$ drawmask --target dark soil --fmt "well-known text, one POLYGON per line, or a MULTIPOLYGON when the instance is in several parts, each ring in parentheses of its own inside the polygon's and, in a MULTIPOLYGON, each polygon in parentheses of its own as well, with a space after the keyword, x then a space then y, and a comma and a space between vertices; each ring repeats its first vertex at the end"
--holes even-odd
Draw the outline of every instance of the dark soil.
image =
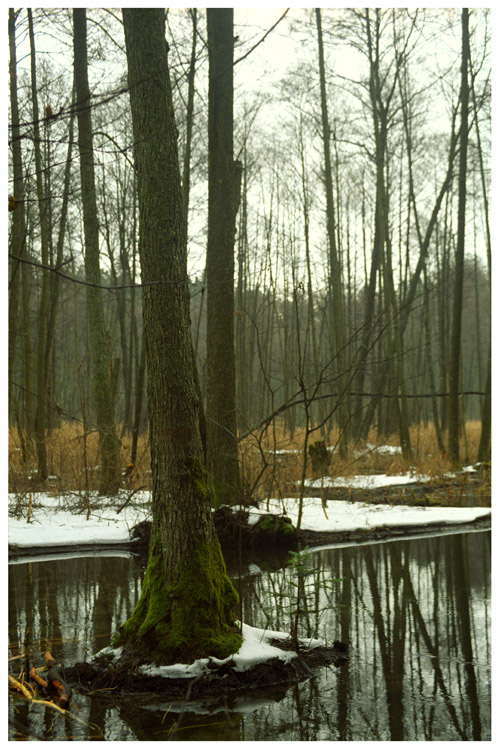
MULTIPOLYGON (((65 678, 75 689, 84 694, 102 691, 104 697, 112 691, 112 695, 138 695, 146 693, 150 696, 160 696, 169 700, 210 700, 243 694, 247 695, 256 690, 261 695, 271 693, 314 676, 314 669, 332 665, 337 666, 348 659, 348 646, 336 641, 332 646, 309 649, 301 647, 293 660, 287 663, 277 658, 255 666, 243 672, 236 672, 232 661, 221 666, 213 663, 208 673, 189 679, 174 679, 138 674, 137 665, 125 658, 110 663, 105 655, 90 663, 84 662, 65 669, 65 678)), ((273 645, 280 647, 284 650, 297 650, 290 641, 273 641, 273 645)))

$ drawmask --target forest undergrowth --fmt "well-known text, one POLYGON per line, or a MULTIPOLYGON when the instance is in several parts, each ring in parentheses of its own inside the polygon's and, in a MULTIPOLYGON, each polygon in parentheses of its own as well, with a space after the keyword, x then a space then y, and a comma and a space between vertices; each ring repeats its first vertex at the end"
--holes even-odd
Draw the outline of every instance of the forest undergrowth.
MULTIPOLYGON (((97 431, 85 432, 77 422, 64 422, 47 436, 47 454, 49 477, 43 485, 37 479, 35 444, 21 439, 16 428, 9 429, 9 492, 16 493, 43 491, 56 495, 60 493, 94 491, 98 489, 99 465, 99 444, 97 431)), ((454 470, 447 456, 440 453, 432 424, 419 423, 411 427, 412 457, 409 462, 399 452, 397 435, 381 438, 373 428, 366 443, 352 447, 346 458, 341 458, 336 449, 339 438, 338 429, 333 429, 327 435, 318 430, 308 435, 308 446, 323 440, 329 451, 325 470, 319 472, 313 467, 309 450, 306 455, 306 477, 313 478, 321 476, 348 477, 355 475, 380 473, 395 475, 411 471, 439 480, 454 470)), ((305 430, 296 428, 292 436, 282 423, 275 423, 264 431, 253 433, 240 442, 240 450, 243 502, 250 503, 271 497, 283 497, 296 495, 303 468, 305 430)), ((132 437, 126 433, 121 438, 122 487, 128 490, 152 489, 148 439, 147 432, 139 437, 135 464, 130 463, 132 437)), ((461 447, 462 464, 472 463, 477 453, 481 429, 481 421, 469 421, 466 425, 461 447)))

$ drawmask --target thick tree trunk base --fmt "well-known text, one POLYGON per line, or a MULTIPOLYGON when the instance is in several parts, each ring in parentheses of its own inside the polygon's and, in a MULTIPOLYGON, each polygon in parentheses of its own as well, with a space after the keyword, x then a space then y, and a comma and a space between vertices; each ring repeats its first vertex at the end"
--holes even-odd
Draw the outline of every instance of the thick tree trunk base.
POLYGON ((226 572, 221 550, 217 538, 212 542, 201 540, 186 558, 179 579, 173 584, 167 580, 165 562, 161 553, 161 544, 153 538, 140 599, 132 615, 120 629, 114 641, 114 646, 123 646, 132 659, 145 663, 157 662, 165 664, 180 662, 189 662, 210 655, 222 659, 239 650, 242 639, 233 622, 231 611, 238 601, 237 595, 226 572))

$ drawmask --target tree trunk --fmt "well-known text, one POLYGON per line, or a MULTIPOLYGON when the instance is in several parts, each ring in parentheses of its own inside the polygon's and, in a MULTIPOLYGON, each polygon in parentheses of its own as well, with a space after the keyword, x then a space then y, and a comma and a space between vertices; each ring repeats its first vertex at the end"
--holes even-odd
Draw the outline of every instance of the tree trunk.
MULTIPOLYGON (((46 442, 45 438, 46 430, 46 406, 47 394, 45 360, 46 355, 47 329, 49 310, 49 273, 46 268, 41 271, 42 276, 41 283, 40 303, 37 318, 36 386, 37 402, 35 420, 35 441, 37 457, 37 478, 42 485, 48 477, 46 442)), ((49 256, 48 196, 44 192, 41 150, 40 121, 38 100, 35 45, 32 10, 27 8, 28 15, 31 67, 31 91, 33 123, 36 182, 40 228, 41 262, 43 266, 48 267, 49 256)))
POLYGON ((194 367, 189 318, 189 295, 187 273, 187 250, 174 117, 167 58, 164 9, 124 9, 123 12, 139 197, 140 255, 143 284, 143 316, 147 355, 150 440, 153 489, 153 524, 148 563, 140 599, 132 616, 122 627, 116 641, 142 660, 170 663, 211 655, 222 658, 238 650, 242 639, 233 626, 231 609, 238 599, 228 577, 211 514, 199 427, 199 404, 194 381, 194 367))
POLYGON ((240 497, 240 484, 237 445, 234 340, 234 251, 235 221, 239 205, 242 164, 233 160, 233 8, 208 8, 207 13, 207 27, 209 58, 209 119, 208 130, 209 152, 209 192, 207 258, 207 397, 206 417, 207 437, 207 464, 212 485, 215 505, 237 503, 240 497))
POLYGON ((468 75, 468 49, 469 45, 468 22, 468 8, 463 8, 462 13, 462 60, 461 83, 461 115, 460 138, 458 215, 457 240, 455 259, 455 274, 451 341, 450 345, 449 396, 449 425, 448 446, 449 458, 455 464, 459 464, 459 447, 460 413, 459 404, 462 316, 463 282, 465 231, 467 153, 468 137, 468 108, 469 98, 468 75))
MULTIPOLYGON (((85 268, 86 280, 93 284, 100 284, 99 249, 99 233, 95 185, 90 91, 88 82, 86 26, 86 9, 76 7, 73 12, 74 26, 74 69, 78 126, 78 142, 80 154, 80 165, 83 217, 85 240, 85 268)), ((99 434, 101 469, 100 482, 100 493, 114 494, 120 486, 120 444, 116 432, 111 384, 109 374, 110 348, 106 333, 101 288, 86 286, 88 316, 92 354, 93 391, 97 426, 99 434)))
MULTIPOLYGON (((9 335, 8 354, 9 394, 13 393, 12 383, 15 382, 15 370, 18 337, 23 338, 23 329, 20 323, 19 305, 20 301, 20 280, 23 274, 22 264, 21 260, 26 253, 26 228, 24 198, 24 185, 21 142, 19 122, 19 114, 17 84, 17 65, 15 32, 16 16, 14 9, 10 7, 8 25, 10 59, 9 63, 10 85, 11 119, 11 138, 13 177, 12 197, 16 200, 13 205, 12 218, 11 252, 13 256, 9 281, 9 297, 8 330, 9 335)), ((9 399, 9 409, 14 407, 14 396, 9 399)))
POLYGON ((322 120, 322 131, 324 158, 324 175, 326 198, 327 228, 329 252, 330 289, 332 312, 331 325, 333 329, 333 336, 334 346, 332 350, 334 375, 338 397, 339 443, 339 452, 341 456, 346 456, 350 429, 350 421, 346 383, 347 375, 347 369, 344 330, 344 313, 343 290, 339 252, 336 238, 335 213, 333 194, 332 171, 330 145, 331 135, 328 116, 325 69, 321 17, 321 10, 316 7, 316 16, 318 43, 322 120))

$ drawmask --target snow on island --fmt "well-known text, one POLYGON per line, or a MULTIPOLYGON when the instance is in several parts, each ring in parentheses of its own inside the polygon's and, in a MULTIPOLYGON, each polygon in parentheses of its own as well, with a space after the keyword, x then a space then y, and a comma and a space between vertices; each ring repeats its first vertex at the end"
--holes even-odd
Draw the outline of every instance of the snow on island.
MULTIPOLYGON (((133 507, 131 503, 118 512, 112 507, 110 498, 102 500, 103 507, 92 510, 89 515, 69 509, 67 498, 33 492, 31 517, 27 523, 25 507, 22 517, 9 517, 8 543, 24 551, 37 548, 52 548, 73 546, 126 544, 130 541, 132 528, 139 523, 150 518, 150 492, 136 493, 133 499, 139 503, 133 507)), ((304 498, 301 528, 308 531, 327 532, 343 532, 374 529, 383 526, 398 528, 422 526, 437 524, 455 525, 490 518, 491 508, 445 507, 439 506, 413 507, 334 500, 327 500, 324 511, 319 497, 304 498)), ((333 486, 373 488, 383 486, 408 484, 417 481, 425 481, 425 477, 409 473, 397 476, 377 475, 365 475, 333 479, 333 486)), ((263 501, 259 509, 251 508, 249 514, 249 523, 255 523, 261 515, 268 513, 283 514, 289 517, 295 527, 298 516, 298 498, 287 499, 263 501)), ((18 496, 9 494, 9 505, 12 510, 16 507, 18 496)), ((324 477, 323 486, 332 481, 329 477, 324 477)), ((321 486, 321 480, 317 480, 312 486, 321 486)))
MULTIPOLYGON (((290 662, 297 657, 297 652, 289 649, 283 650, 270 641, 281 642, 290 641, 290 635, 284 632, 260 629, 243 623, 242 628, 243 641, 239 651, 224 659, 219 659, 215 657, 201 658, 190 664, 179 663, 168 665, 159 665, 151 664, 139 666, 139 673, 148 676, 155 676, 168 679, 188 679, 211 673, 214 667, 219 667, 230 663, 232 670, 236 672, 245 672, 257 665, 262 664, 276 658, 286 663, 290 662)), ((116 662, 121 656, 124 649, 107 647, 96 653, 92 660, 95 664, 105 656, 108 662, 116 662)), ((322 640, 310 638, 299 638, 300 646, 310 649, 319 648, 325 645, 322 640)))
MULTIPOLYGON (((157 676, 170 679, 185 678, 190 678, 211 672, 209 664, 219 667, 225 664, 231 663, 231 668, 236 672, 245 672, 255 666, 277 658, 286 663, 291 661, 297 657, 297 652, 292 650, 284 650, 270 643, 271 640, 280 641, 286 641, 290 639, 290 635, 279 631, 264 630, 242 623, 242 630, 243 642, 238 652, 224 659, 219 659, 214 657, 198 659, 193 664, 155 665, 143 665, 138 670, 143 674, 149 676, 157 676)), ((310 638, 302 639, 298 639, 302 646, 309 648, 317 648, 325 645, 322 641, 310 638)))

